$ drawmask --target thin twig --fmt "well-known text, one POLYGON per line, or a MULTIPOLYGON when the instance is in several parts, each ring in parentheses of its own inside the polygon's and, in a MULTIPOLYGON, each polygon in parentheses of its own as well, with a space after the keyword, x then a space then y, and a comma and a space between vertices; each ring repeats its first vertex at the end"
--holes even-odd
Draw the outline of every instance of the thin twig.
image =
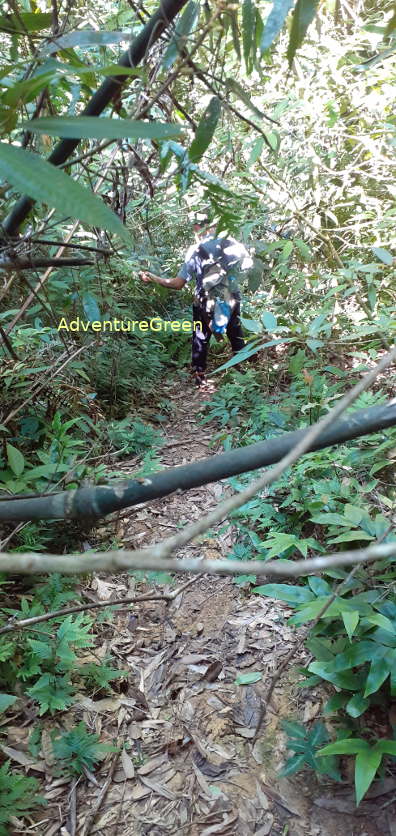
POLYGON ((92 602, 85 604, 72 606, 54 611, 38 616, 16 621, 13 619, 7 624, 0 629, 0 635, 22 629, 31 629, 32 625, 48 621, 57 618, 94 609, 98 609, 115 606, 119 607, 127 604, 138 603, 157 600, 164 601, 168 604, 174 600, 192 584, 199 580, 200 574, 190 579, 180 587, 170 593, 154 594, 150 594, 101 602, 92 602))
POLYGON ((179 574, 188 573, 232 576, 248 572, 253 575, 275 577, 298 577, 302 575, 318 574, 333 568, 373 562, 377 560, 386 559, 396 555, 396 542, 355 550, 346 551, 293 562, 278 560, 257 560, 248 562, 240 560, 209 560, 197 558, 172 558, 162 557, 167 551, 169 542, 178 539, 177 535, 167 540, 140 550, 123 550, 72 555, 25 553, 0 553, 0 572, 21 575, 29 575, 54 573, 69 575, 99 572, 123 573, 127 571, 162 571, 179 574))
POLYGON ((108 775, 92 808, 86 819, 81 832, 81 836, 89 836, 89 834, 97 816, 101 806, 105 798, 113 778, 114 773, 118 762, 120 751, 117 751, 114 755, 111 763, 108 775))
POLYGON ((70 836, 76 836, 77 816, 77 786, 80 779, 74 779, 72 783, 70 792, 69 797, 69 830, 70 836))

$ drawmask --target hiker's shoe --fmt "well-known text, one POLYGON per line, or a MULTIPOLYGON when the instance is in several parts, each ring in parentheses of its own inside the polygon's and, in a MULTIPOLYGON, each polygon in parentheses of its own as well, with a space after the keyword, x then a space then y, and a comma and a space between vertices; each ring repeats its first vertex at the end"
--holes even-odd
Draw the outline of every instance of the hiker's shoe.
POLYGON ((201 387, 205 385, 206 383, 206 377, 204 373, 202 372, 197 372, 197 370, 194 374, 194 380, 195 384, 197 387, 201 387))

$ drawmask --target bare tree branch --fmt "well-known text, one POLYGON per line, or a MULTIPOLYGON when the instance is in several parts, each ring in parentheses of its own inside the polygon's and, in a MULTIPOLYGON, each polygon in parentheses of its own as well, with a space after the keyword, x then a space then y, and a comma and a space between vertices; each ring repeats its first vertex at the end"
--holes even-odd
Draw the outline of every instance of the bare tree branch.
POLYGON ((71 606, 37 616, 18 620, 11 618, 8 623, 0 629, 0 636, 7 633, 17 631, 23 629, 29 629, 35 625, 51 620, 73 614, 95 609, 100 609, 117 606, 117 607, 149 601, 163 601, 169 603, 174 600, 192 584, 198 580, 201 575, 196 575, 181 586, 169 593, 152 593, 140 596, 135 596, 102 602, 92 602, 80 605, 71 606))
POLYGON ((17 271, 29 269, 33 270, 50 267, 77 267, 91 265, 95 263, 92 259, 67 257, 63 258, 58 258, 54 257, 50 258, 42 257, 33 258, 25 257, 16 257, 13 259, 9 258, 5 259, 0 259, 0 270, 13 270, 17 271))
POLYGON ((280 560, 259 561, 211 560, 196 558, 173 559, 166 557, 169 547, 170 539, 141 550, 110 551, 103 553, 85 553, 81 555, 67 555, 24 553, 0 553, 0 573, 27 575, 57 573, 70 575, 97 572, 122 573, 129 570, 162 571, 179 574, 184 573, 234 576, 242 573, 270 577, 299 577, 304 575, 320 573, 329 569, 369 562, 396 556, 396 542, 366 547, 366 549, 350 550, 293 562, 280 560))

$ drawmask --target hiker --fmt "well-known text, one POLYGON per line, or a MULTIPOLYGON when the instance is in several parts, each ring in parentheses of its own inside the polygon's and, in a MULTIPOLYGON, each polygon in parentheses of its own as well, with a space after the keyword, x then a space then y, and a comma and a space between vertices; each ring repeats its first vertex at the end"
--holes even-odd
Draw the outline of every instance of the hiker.
POLYGON ((151 281, 176 290, 182 289, 187 282, 195 281, 195 289, 193 305, 193 320, 195 324, 192 340, 192 369, 196 384, 200 386, 205 384, 205 375, 209 342, 212 334, 220 340, 226 332, 234 354, 245 346, 240 320, 240 293, 237 282, 239 271, 251 267, 253 262, 246 248, 232 237, 215 237, 216 228, 206 218, 194 222, 194 232, 199 234, 199 240, 190 247, 177 277, 169 279, 157 276, 147 271, 140 272, 140 277, 144 282, 151 281), (196 323, 202 323, 202 328, 196 323))

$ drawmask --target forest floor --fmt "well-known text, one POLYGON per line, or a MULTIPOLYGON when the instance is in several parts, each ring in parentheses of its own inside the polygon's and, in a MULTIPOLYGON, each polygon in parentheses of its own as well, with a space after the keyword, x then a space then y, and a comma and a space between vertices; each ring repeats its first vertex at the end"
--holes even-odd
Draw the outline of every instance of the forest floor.
MULTIPOLYGON (((153 600, 115 612, 112 620, 96 621, 97 643, 94 655, 88 653, 86 661, 102 659, 110 649, 128 675, 113 696, 82 697, 68 713, 71 725, 83 719, 90 730, 99 733, 103 742, 115 742, 126 747, 123 752, 108 756, 94 775, 71 786, 63 780, 48 780, 44 794, 50 802, 34 832, 46 835, 104 834, 111 836, 164 836, 168 834, 242 836, 334 836, 347 833, 351 836, 394 836, 394 805, 388 803, 396 791, 396 781, 376 782, 356 812, 351 775, 340 785, 307 771, 291 778, 281 778, 276 774, 287 756, 286 737, 280 727, 282 718, 307 723, 322 716, 323 689, 299 690, 295 663, 307 662, 307 654, 302 649, 275 687, 257 742, 253 742, 265 688, 296 640, 296 632, 286 625, 290 611, 285 603, 250 594, 227 578, 200 575, 169 604, 153 600), (249 685, 235 685, 237 674, 259 672, 261 680, 249 685)), ((202 517, 229 489, 225 481, 135 507, 107 523, 97 534, 129 548, 146 546, 174 533, 180 524, 202 517)), ((174 406, 161 456, 163 466, 178 465, 213 454, 209 443, 214 427, 200 425, 197 417, 203 394, 194 390, 181 400, 179 382, 168 383, 167 395, 174 406)), ((176 583, 149 584, 129 575, 94 578, 84 595, 94 601, 146 593, 175 591, 176 583)), ((178 556, 225 557, 237 536, 236 528, 222 525, 213 534, 181 550, 178 556)), ((126 476, 133 469, 131 463, 122 462, 126 476)), ((187 579, 179 575, 176 585, 182 587, 187 579)))

